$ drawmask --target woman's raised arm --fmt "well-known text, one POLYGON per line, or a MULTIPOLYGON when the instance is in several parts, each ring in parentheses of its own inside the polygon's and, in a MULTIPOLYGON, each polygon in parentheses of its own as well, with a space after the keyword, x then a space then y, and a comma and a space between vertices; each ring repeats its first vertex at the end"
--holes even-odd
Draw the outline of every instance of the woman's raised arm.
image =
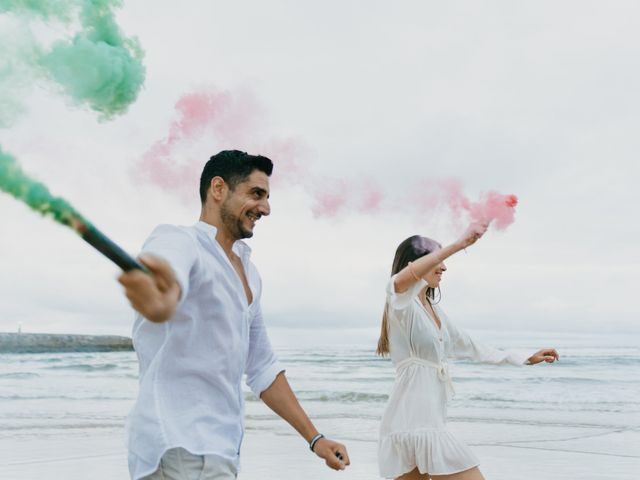
POLYGON ((424 277, 439 265, 446 259, 461 250, 474 244, 486 231, 488 227, 488 223, 474 223, 470 224, 463 235, 455 242, 420 258, 411 263, 397 274, 394 285, 396 293, 401 293, 407 290, 410 286, 424 277))

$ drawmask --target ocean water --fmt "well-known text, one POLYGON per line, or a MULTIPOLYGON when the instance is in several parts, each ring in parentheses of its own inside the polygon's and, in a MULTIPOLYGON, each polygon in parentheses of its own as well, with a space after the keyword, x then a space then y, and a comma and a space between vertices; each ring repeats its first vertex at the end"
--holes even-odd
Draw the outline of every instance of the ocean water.
MULTIPOLYGON (((517 454, 520 450, 539 451, 542 459, 547 451, 584 455, 596 470, 600 460, 612 465, 624 465, 623 474, 636 464, 640 470, 640 335, 604 335, 473 331, 476 338, 502 348, 529 348, 532 352, 542 347, 553 346, 559 350, 562 359, 555 364, 520 367, 479 365, 467 362, 454 362, 452 372, 457 394, 449 406, 450 426, 462 440, 473 447, 507 449, 517 454)), ((4 445, 21 441, 72 438, 87 439, 102 435, 124 436, 124 422, 137 394, 137 361, 134 352, 79 353, 0 354, 0 442, 4 445)), ((374 356, 375 331, 344 331, 340 335, 302 330, 272 329, 272 340, 298 398, 320 431, 344 442, 368 442, 374 450, 378 424, 394 379, 394 370, 390 361, 374 356)), ((245 388, 247 434, 255 435, 296 436, 295 432, 245 388)), ((26 452, 20 459, 0 458, 0 465, 29 464, 31 456, 26 452)), ((33 461, 43 461, 36 454, 33 461)))

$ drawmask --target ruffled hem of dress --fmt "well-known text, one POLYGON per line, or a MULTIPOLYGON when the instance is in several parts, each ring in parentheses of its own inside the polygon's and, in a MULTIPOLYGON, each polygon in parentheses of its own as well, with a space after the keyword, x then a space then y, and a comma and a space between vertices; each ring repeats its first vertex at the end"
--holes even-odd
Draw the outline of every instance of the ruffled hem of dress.
POLYGON ((417 467, 421 474, 428 473, 432 475, 444 475, 458 473, 478 466, 479 462, 477 458, 468 447, 459 441, 447 430, 439 429, 426 430, 410 432, 398 432, 386 435, 380 438, 378 456, 380 475, 385 478, 396 478, 411 471, 417 467))

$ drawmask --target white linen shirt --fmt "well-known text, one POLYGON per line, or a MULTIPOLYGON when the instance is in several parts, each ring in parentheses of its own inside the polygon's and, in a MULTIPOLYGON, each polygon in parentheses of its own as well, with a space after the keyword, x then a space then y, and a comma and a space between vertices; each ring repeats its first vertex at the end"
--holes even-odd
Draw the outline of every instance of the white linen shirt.
POLYGON ((143 245, 143 253, 153 254, 166 260, 174 270, 181 289, 181 297, 174 317, 163 323, 152 323, 137 313, 133 329, 133 341, 139 362, 139 395, 127 423, 130 475, 135 480, 153 473, 157 468, 164 452, 175 447, 181 447, 196 455, 212 454, 232 460, 237 467, 243 434, 244 399, 241 384, 243 373, 247 376, 247 384, 257 396, 271 385, 282 369, 271 348, 260 309, 261 281, 256 268, 250 261, 250 249, 242 240, 233 244, 233 251, 241 258, 254 301, 249 304, 240 278, 216 238, 216 228, 204 222, 199 222, 191 227, 159 225, 143 245))

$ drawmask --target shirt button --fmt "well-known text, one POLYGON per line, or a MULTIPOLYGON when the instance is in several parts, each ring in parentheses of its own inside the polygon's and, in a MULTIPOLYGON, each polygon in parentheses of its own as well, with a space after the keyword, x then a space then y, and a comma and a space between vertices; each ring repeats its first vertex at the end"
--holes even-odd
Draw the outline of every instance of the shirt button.
POLYGON ((441 342, 444 340, 441 338, 439 338, 439 341, 441 342))

